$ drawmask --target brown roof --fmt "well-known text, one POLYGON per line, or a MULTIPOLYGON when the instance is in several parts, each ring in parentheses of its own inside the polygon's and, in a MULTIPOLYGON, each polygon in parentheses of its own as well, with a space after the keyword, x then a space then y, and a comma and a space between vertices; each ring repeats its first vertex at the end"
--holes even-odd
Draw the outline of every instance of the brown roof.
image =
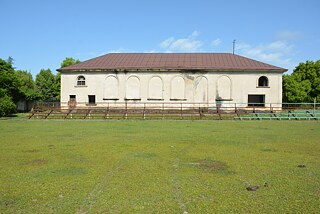
POLYGON ((140 71, 151 70, 167 71, 174 70, 187 70, 220 71, 269 71, 284 72, 288 70, 244 57, 227 53, 111 53, 70 66, 58 69, 58 71, 79 71, 112 70, 142 70, 140 71))

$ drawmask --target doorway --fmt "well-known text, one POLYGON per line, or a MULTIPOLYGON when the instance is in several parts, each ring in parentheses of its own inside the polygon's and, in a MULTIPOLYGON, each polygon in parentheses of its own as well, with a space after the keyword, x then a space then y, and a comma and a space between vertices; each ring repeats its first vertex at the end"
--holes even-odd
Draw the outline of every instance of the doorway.
POLYGON ((96 103, 95 95, 88 95, 89 105, 95 105, 96 103))
POLYGON ((77 104, 76 99, 76 95, 69 95, 69 103, 68 101, 69 108, 73 109, 74 107, 75 109, 77 104))

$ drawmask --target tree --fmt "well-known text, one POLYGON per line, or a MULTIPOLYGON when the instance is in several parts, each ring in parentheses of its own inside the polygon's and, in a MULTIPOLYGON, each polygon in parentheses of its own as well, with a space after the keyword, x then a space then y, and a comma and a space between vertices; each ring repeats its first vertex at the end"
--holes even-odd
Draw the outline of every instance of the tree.
POLYGON ((12 67, 14 63, 14 60, 10 55, 7 60, 7 64, 8 62, 12 67))
POLYGON ((14 102, 12 101, 11 97, 7 96, 9 95, 4 94, 2 97, 0 94, 0 117, 9 116, 15 113, 16 113, 16 106, 14 102))
MULTIPOLYGON (((15 75, 14 68, 12 67, 12 63, 6 61, 2 59, 0 59, 0 117, 7 116, 8 116, 16 112, 16 106, 13 100, 17 101, 19 98, 20 94, 18 88, 18 83, 17 79, 15 75)), ((11 57, 12 61, 14 60, 11 57)))
POLYGON ((285 102, 309 102, 309 94, 311 90, 311 84, 309 80, 305 80, 301 81, 301 78, 297 75, 284 75, 283 79, 283 83, 284 97, 285 102))
POLYGON ((301 63, 296 67, 291 75, 283 75, 283 97, 285 102, 312 102, 315 100, 320 101, 320 60, 315 62, 311 61, 306 61, 305 63, 301 63))
POLYGON ((55 83, 54 88, 56 96, 56 100, 60 100, 61 88, 61 76, 60 72, 57 72, 56 76, 55 74, 55 83))
POLYGON ((73 65, 81 62, 80 61, 79 59, 75 59, 71 57, 66 57, 61 64, 61 68, 73 65))
POLYGON ((12 66, 12 64, 11 64, 6 61, 2 59, 0 59, 0 89, 5 92, 5 94, 9 97, 11 97, 14 102, 16 102, 20 99, 21 95, 20 91, 19 90, 19 82, 15 74, 14 68, 12 66))
MULTIPOLYGON (((55 77, 55 88, 56 100, 60 100, 61 88, 61 76, 60 72, 57 72, 57 73, 55 77)), ((61 64, 61 68, 73 65, 82 62, 78 59, 75 59, 71 57, 66 57, 61 64)))
POLYGON ((57 94, 55 88, 55 77, 52 73, 50 69, 41 69, 41 71, 37 74, 35 82, 37 90, 37 94, 38 92, 40 95, 40 100, 43 101, 55 101, 56 99, 57 94))
POLYGON ((20 99, 24 99, 27 101, 34 101, 40 99, 40 95, 36 89, 36 86, 31 73, 26 71, 21 70, 17 70, 15 73, 16 76, 19 83, 19 90, 21 95, 22 95, 20 99))

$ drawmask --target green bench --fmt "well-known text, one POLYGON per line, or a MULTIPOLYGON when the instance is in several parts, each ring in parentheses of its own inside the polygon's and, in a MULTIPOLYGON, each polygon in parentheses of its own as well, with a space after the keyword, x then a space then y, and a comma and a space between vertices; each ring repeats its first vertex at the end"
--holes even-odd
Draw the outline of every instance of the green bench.
POLYGON ((234 119, 245 120, 291 120, 319 120, 320 118, 320 114, 312 114, 314 113, 310 111, 312 110, 300 110, 298 111, 291 112, 285 113, 252 113, 248 115, 238 116, 234 117, 234 119))

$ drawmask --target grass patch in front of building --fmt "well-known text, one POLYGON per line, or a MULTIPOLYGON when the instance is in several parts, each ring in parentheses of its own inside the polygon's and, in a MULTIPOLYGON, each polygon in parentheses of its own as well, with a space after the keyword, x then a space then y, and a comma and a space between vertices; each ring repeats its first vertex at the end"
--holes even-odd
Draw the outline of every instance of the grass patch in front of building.
POLYGON ((320 123, 313 121, 142 121, 105 121, 71 120, 72 121, 10 119, 0 121, 0 213, 17 213, 21 212, 36 213, 42 212, 69 213, 121 213, 125 212, 152 213, 160 212, 165 213, 210 213, 214 212, 231 213, 261 213, 265 212, 276 213, 301 212, 314 213, 320 210, 320 140, 320 123), (260 186, 256 191, 246 191, 249 185, 260 186))

